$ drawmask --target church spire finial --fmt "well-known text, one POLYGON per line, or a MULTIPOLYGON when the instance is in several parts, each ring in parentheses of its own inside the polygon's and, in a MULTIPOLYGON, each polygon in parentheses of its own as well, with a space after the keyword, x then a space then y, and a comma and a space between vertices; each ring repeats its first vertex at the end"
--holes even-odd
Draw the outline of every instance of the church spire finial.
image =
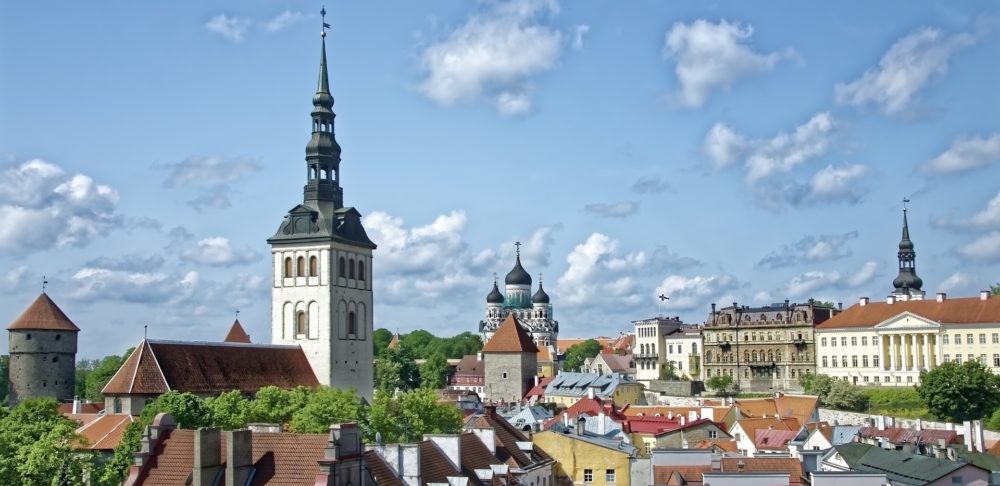
POLYGON ((914 245, 910 238, 907 215, 908 209, 907 204, 911 201, 907 198, 903 198, 903 222, 901 239, 898 245, 898 251, 897 255, 899 272, 897 277, 893 280, 894 294, 905 295, 908 297, 912 294, 922 294, 921 289, 923 283, 921 278, 916 274, 915 265, 915 256, 914 245))
POLYGON ((326 32, 330 25, 325 20, 326 11, 324 7, 320 12, 322 17, 320 65, 316 91, 313 97, 312 124, 312 136, 306 148, 306 157, 308 174, 307 183, 304 189, 304 198, 306 205, 319 209, 323 207, 333 210, 343 207, 343 194, 339 178, 339 168, 341 149, 335 138, 334 123, 335 115, 333 111, 334 100, 330 90, 325 41, 326 32))

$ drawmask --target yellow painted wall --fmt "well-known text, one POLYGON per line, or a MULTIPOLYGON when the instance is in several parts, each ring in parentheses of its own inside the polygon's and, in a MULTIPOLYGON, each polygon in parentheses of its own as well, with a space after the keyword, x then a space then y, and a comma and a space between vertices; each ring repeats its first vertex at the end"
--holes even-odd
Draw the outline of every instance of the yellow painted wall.
POLYGON ((533 442, 551 456, 557 462, 556 473, 558 477, 569 477, 574 484, 603 485, 612 484, 620 486, 630 484, 630 459, 628 454, 601 447, 559 432, 545 431, 534 435, 533 442), (615 483, 610 483, 605 481, 607 469, 615 469, 615 483), (584 484, 584 469, 593 469, 593 481, 584 484))

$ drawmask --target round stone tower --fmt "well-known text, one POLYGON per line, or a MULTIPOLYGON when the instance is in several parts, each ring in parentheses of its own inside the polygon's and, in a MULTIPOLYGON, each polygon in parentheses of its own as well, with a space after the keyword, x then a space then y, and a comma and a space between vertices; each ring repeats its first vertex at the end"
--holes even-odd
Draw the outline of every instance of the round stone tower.
POLYGON ((26 399, 42 397, 51 397, 61 401, 73 400, 75 390, 75 359, 79 329, 44 292, 8 327, 9 335, 9 402, 12 407, 26 399))

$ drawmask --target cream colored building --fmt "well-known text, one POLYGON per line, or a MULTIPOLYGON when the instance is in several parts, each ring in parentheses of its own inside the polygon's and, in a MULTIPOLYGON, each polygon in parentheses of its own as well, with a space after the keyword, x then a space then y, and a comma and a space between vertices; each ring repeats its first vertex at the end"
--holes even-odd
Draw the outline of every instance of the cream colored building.
POLYGON ((918 383, 920 371, 932 369, 946 362, 979 361, 1000 375, 1000 297, 990 295, 989 291, 982 291, 977 297, 949 298, 942 292, 933 299, 909 299, 904 296, 890 296, 885 301, 875 302, 865 299, 816 327, 817 355, 817 372, 860 385, 889 386, 911 386, 918 383))

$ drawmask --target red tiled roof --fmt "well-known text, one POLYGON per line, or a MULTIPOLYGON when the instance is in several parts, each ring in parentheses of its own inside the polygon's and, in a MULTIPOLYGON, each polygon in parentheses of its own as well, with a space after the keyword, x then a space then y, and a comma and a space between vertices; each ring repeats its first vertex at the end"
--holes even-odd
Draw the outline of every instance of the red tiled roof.
POLYGON ((232 343, 251 343, 250 336, 245 331, 238 319, 236 319, 226 336, 223 342, 232 343))
POLYGON ((502 463, 489 450, 479 437, 469 431, 461 435, 460 440, 460 460, 463 473, 467 476, 473 478, 477 477, 475 469, 490 469, 491 465, 502 463))
POLYGON ((704 439, 693 447, 696 449, 707 449, 715 447, 719 448, 724 452, 738 452, 738 445, 735 439, 730 438, 728 439, 704 439))
POLYGON ((736 400, 735 403, 744 417, 753 418, 773 417, 778 416, 783 418, 790 417, 795 418, 801 424, 809 421, 818 405, 818 397, 809 395, 780 395, 775 398, 768 398, 736 400))
POLYGON ((7 327, 8 330, 56 330, 76 332, 80 330, 47 295, 44 291, 16 320, 7 327))
POLYGON ((448 476, 462 476, 462 473, 453 466, 445 454, 429 439, 419 443, 420 465, 420 479, 422 484, 433 483, 440 483, 449 484, 448 476))
POLYGON ((475 376, 485 376, 483 361, 478 359, 478 355, 465 355, 456 366, 455 374, 475 376))
POLYGON ((390 341, 387 346, 387 348, 391 349, 395 349, 399 347, 400 343, 400 338, 398 333, 394 333, 390 341))
POLYGON ((896 427, 888 427, 882 430, 875 427, 866 426, 860 428, 858 434, 864 438, 882 438, 893 444, 913 443, 928 444, 936 444, 939 439, 945 439, 947 444, 954 444, 960 442, 959 437, 956 431, 952 431, 939 429, 926 429, 920 430, 896 427))
POLYGON ((405 486, 401 479, 399 479, 391 468, 377 452, 373 450, 364 451, 364 455, 369 469, 379 486, 405 486))
POLYGON ((103 394, 161 394, 171 390, 201 394, 217 394, 236 389, 244 393, 254 393, 263 386, 272 385, 282 388, 293 388, 297 386, 316 387, 319 383, 300 347, 292 346, 192 342, 152 341, 146 340, 137 348, 103 389, 103 394))
POLYGON ((721 472, 731 473, 736 472, 746 472, 750 473, 759 472, 785 472, 789 474, 789 484, 793 486, 801 485, 807 483, 803 477, 805 474, 801 463, 798 458, 778 457, 773 458, 765 457, 735 457, 731 458, 723 457, 721 460, 721 472))
POLYGON ((508 352, 521 353, 525 352, 530 353, 537 353, 538 349, 530 335, 520 324, 514 314, 510 313, 506 318, 491 338, 482 349, 482 353, 495 353, 508 352))
POLYGON ((76 433, 83 437, 85 441, 83 448, 98 451, 109 451, 115 448, 120 442, 123 434, 128 425, 135 421, 134 417, 130 415, 105 415, 84 425, 76 430, 76 433))
POLYGON ((787 418, 777 419, 769 418, 765 419, 761 418, 754 418, 752 419, 746 419, 738 420, 737 423, 744 431, 752 441, 756 444, 757 441, 756 436, 758 432, 770 429, 777 430, 799 430, 800 426, 795 418, 787 418))
POLYGON ((533 397, 539 397, 539 398, 544 396, 544 392, 548 384, 556 378, 554 377, 540 377, 537 385, 535 385, 525 394, 525 398, 529 399, 533 397))
POLYGON ((707 472, 711 472, 711 465, 694 465, 690 466, 653 466, 654 480, 654 484, 672 486, 681 486, 685 485, 694 486, 701 485, 703 481, 702 475, 707 472))
POLYGON ((885 302, 870 302, 866 305, 855 304, 837 315, 816 326, 819 330, 846 328, 869 327, 873 326, 905 312, 909 312, 929 320, 944 324, 963 324, 996 323, 1000 322, 1000 298, 993 296, 983 301, 980 297, 956 298, 949 298, 939 303, 936 299, 900 301, 889 304, 885 302))
POLYGON ((650 434, 654 435, 663 432, 675 430, 681 427, 679 415, 669 419, 666 417, 643 417, 633 416, 627 419, 627 428, 631 433, 650 434))
MULTIPOLYGON (((519 467, 526 467, 536 462, 517 446, 517 442, 526 442, 530 440, 519 430, 502 417, 496 414, 495 406, 486 406, 483 414, 471 416, 465 423, 465 429, 480 428, 493 428, 496 442, 496 457, 503 462, 519 467)), ((544 451, 537 446, 533 446, 532 455, 537 457, 539 461, 550 458, 544 451)))
POLYGON ((798 430, 785 430, 763 429, 759 429, 755 431, 754 441, 756 449, 777 450, 787 450, 787 444, 798 434, 798 430))
MULTIPOLYGON (((95 414, 104 410, 105 406, 104 402, 83 402, 79 404, 80 409, 78 414, 95 414)), ((59 403, 59 412, 65 415, 72 414, 73 410, 73 403, 59 403)))

